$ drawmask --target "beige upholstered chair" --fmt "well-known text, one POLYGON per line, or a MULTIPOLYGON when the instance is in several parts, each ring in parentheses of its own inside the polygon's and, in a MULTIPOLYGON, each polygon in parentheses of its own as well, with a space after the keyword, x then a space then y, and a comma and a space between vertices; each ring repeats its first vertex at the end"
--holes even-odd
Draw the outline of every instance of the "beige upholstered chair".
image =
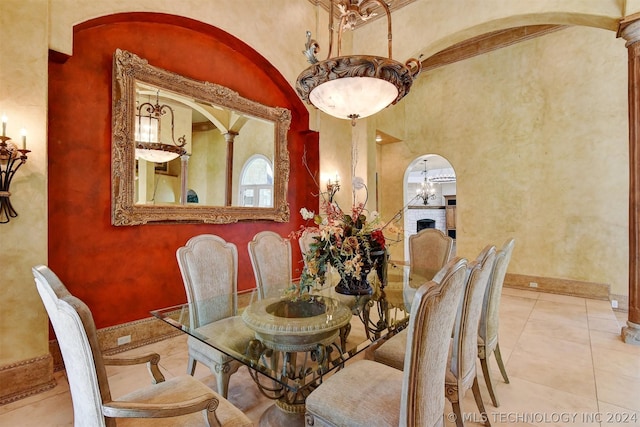
POLYGON ((482 399, 478 383, 476 370, 477 354, 478 326, 485 292, 495 260, 496 252, 495 246, 489 246, 483 250, 479 258, 468 265, 468 275, 467 284, 460 307, 457 314, 450 354, 449 370, 446 374, 445 383, 445 394, 452 404, 453 409, 456 416, 456 425, 460 427, 464 425, 460 403, 465 392, 471 388, 479 411, 486 421, 486 425, 490 425, 482 399))
POLYGON ((307 425, 320 426, 413 426, 430 427, 444 425, 444 383, 448 351, 456 310, 451 308, 458 306, 462 295, 466 274, 466 259, 454 259, 447 266, 447 272, 441 283, 428 282, 416 292, 409 322, 405 364, 407 368, 404 372, 369 360, 361 360, 349 365, 328 378, 306 398, 307 425))
POLYGON ((488 363, 489 355, 494 354, 503 379, 508 385, 509 381, 502 358, 500 350, 498 337, 499 325, 499 309, 503 285, 506 273, 511 257, 515 242, 513 237, 505 242, 503 246, 497 253, 490 279, 485 293, 479 327, 478 334, 478 356, 480 360, 483 373, 492 402, 495 407, 499 407, 499 402, 494 390, 489 368, 488 363))
POLYGON ((314 242, 316 237, 320 235, 318 234, 320 233, 307 230, 305 230, 299 238, 298 240, 303 260, 306 264, 305 254, 309 251, 310 245, 314 242))
POLYGON ((441 231, 437 229, 423 229, 420 232, 409 237, 409 249, 411 273, 420 275, 429 280, 433 278, 436 273, 450 260, 453 255, 453 239, 447 236, 441 231))
POLYGON ((115 426, 118 417, 118 426, 196 426, 200 425, 219 426, 252 426, 251 422, 244 414, 225 399, 194 378, 185 375, 165 381, 158 368, 159 354, 151 353, 130 358, 102 356, 91 311, 81 300, 71 295, 59 279, 48 267, 42 265, 32 268, 37 288, 55 331, 64 361, 72 399, 75 425, 84 427, 103 426, 115 426), (105 365, 132 365, 146 362, 153 376, 155 385, 148 386, 116 399, 111 396, 105 365))
MULTIPOLYGON (((254 338, 254 332, 246 326, 241 317, 237 315, 237 273, 238 263, 236 246, 215 235, 203 234, 191 238, 184 247, 178 248, 176 255, 186 291, 188 303, 192 304, 189 314, 191 327, 202 331, 203 335, 217 340, 224 341, 224 345, 242 353, 246 350, 248 342, 254 338), (196 304, 215 297, 215 301, 200 305, 196 304)), ((217 379, 218 392, 225 397, 227 396, 229 377, 240 367, 241 363, 193 337, 188 336, 189 360, 187 372, 193 376, 198 361, 208 366, 217 379)))
POLYGON ((263 231, 256 234, 252 240, 248 243, 248 250, 254 273, 257 287, 261 298, 268 296, 276 296, 278 291, 290 285, 292 279, 291 252, 291 245, 289 240, 283 238, 277 233, 270 231, 263 231))
MULTIPOLYGON (((450 359, 446 376, 446 396, 452 403, 458 426, 463 426, 460 405, 460 399, 469 388, 473 388, 473 393, 481 413, 486 416, 485 411, 477 381, 476 370, 477 344, 477 331, 484 294, 494 262, 496 253, 495 246, 489 246, 483 250, 478 259, 470 263, 468 267, 468 278, 463 299, 457 309, 456 322, 453 332, 449 354, 450 359)), ((405 350, 407 335, 403 330, 374 351, 374 360, 402 370, 405 364, 405 350)), ((436 274, 436 280, 443 276, 444 270, 436 274)))

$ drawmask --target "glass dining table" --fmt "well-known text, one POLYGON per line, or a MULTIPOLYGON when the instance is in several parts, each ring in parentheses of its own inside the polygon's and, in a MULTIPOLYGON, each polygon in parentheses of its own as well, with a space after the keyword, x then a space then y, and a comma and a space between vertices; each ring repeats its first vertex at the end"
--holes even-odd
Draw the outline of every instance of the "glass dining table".
POLYGON ((364 351, 371 350, 408 325, 411 301, 416 290, 428 280, 422 276, 412 275, 407 266, 389 268, 385 286, 375 287, 370 295, 353 296, 340 294, 329 288, 296 300, 285 297, 281 291, 262 297, 257 290, 252 291, 239 306, 238 315, 240 328, 230 329, 239 336, 220 339, 220 328, 192 327, 193 312, 211 310, 228 305, 233 299, 233 295, 220 295, 213 298, 151 311, 152 315, 246 366, 255 384, 261 393, 276 402, 261 416, 260 425, 304 425, 304 403, 308 395, 322 382, 324 377, 340 369, 351 359, 364 356, 364 351))

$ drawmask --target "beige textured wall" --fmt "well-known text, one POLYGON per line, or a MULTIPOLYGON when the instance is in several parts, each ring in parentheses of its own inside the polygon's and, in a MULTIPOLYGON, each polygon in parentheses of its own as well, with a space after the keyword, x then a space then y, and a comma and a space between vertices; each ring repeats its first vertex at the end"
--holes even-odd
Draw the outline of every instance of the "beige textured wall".
POLYGON ((4 35, 0 48, 0 115, 4 113, 8 118, 6 133, 19 143, 21 127, 27 130, 27 149, 32 150, 27 161, 16 174, 10 189, 12 203, 19 215, 6 224, 0 224, 0 288, 2 295, 0 299, 0 366, 15 361, 33 358, 48 353, 48 321, 36 290, 30 267, 47 261, 46 121, 47 117, 47 49, 48 19, 46 2, 34 0, 5 0, 0 3, 0 27, 4 35))
MULTIPOLYGON (((425 73, 419 77, 408 97, 400 104, 376 117, 380 129, 398 137, 404 142, 381 147, 381 185, 386 217, 402 205, 402 180, 405 169, 418 155, 430 153, 440 154, 451 162, 457 173, 457 207, 458 254, 474 258, 487 243, 500 244, 510 236, 516 237, 517 244, 509 271, 513 273, 608 283, 613 293, 628 295, 628 143, 626 50, 623 39, 616 39, 614 32, 584 27, 574 27, 425 73)), ((393 258, 402 259, 401 252, 395 252, 393 258)))

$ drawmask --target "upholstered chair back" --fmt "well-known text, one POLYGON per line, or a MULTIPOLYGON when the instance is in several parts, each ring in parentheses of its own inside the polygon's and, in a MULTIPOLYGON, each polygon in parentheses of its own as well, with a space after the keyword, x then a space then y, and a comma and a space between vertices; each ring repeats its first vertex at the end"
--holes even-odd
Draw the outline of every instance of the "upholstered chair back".
POLYGON ((192 304, 190 311, 191 326, 196 328, 224 318, 236 315, 237 311, 237 280, 238 258, 236 246, 215 235, 203 234, 191 238, 183 247, 178 248, 176 254, 185 287, 188 303, 192 304))
POLYGON ((411 309, 410 321, 407 333, 407 341, 404 364, 400 419, 400 425, 429 427, 442 425, 445 402, 444 386, 447 367, 447 355, 456 313, 463 293, 466 276, 467 260, 459 258, 451 260, 444 268, 446 271, 440 284, 433 282, 424 285, 416 292, 411 309))
POLYGON ((449 261, 453 255, 453 239, 447 236, 441 231, 437 229, 423 229, 420 232, 409 237, 409 248, 411 273, 422 276, 430 281, 435 275, 449 261))
POLYGON ((305 230, 302 234, 298 240, 300 249, 304 261, 305 254, 309 251, 310 245, 314 242, 316 237, 319 237, 319 233, 314 231, 305 230))
POLYGON ((468 264, 468 273, 467 284, 456 320, 454 329, 452 355, 450 370, 456 378, 462 379, 464 383, 467 378, 475 379, 475 369, 476 365, 478 328, 485 291, 489 280, 496 256, 496 246, 491 246, 483 252, 484 259, 478 259, 468 264))
POLYGON ((292 276, 291 253, 291 245, 289 240, 283 238, 277 233, 270 231, 263 231, 256 234, 252 240, 248 243, 248 250, 254 273, 257 287, 261 298, 268 296, 277 296, 276 291, 286 287, 291 283, 292 276))
POLYGON ((482 313, 478 333, 479 337, 484 341, 485 346, 489 349, 494 348, 498 338, 499 322, 499 309, 503 286, 506 273, 511 257, 515 243, 513 238, 506 241, 502 248, 497 252, 496 259, 484 297, 482 313))
MULTIPOLYGON (((74 420, 82 420, 82 426, 107 426, 105 418, 102 412, 102 401, 111 401, 110 390, 93 319, 91 312, 84 302, 70 294, 64 285, 54 273, 47 267, 42 265, 32 268, 37 288, 55 332, 63 358, 73 403, 74 420)), ((115 425, 115 420, 109 419, 110 425, 115 425)))

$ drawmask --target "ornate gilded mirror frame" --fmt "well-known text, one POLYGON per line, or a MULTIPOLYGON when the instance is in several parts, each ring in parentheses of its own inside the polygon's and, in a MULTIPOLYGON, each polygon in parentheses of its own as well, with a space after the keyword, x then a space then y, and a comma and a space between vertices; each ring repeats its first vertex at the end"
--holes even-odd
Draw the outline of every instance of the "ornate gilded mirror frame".
POLYGON ((290 212, 286 198, 290 169, 289 155, 287 147, 287 135, 291 120, 291 111, 278 107, 269 107, 243 97, 228 88, 213 83, 194 80, 151 65, 145 60, 132 53, 117 49, 114 55, 112 91, 112 180, 112 224, 118 226, 137 225, 149 223, 214 223, 221 224, 247 220, 270 220, 280 222, 289 222, 290 212), (189 204, 168 204, 158 205, 138 204, 134 202, 136 164, 134 139, 136 107, 135 82, 141 82, 213 105, 222 107, 274 123, 275 139, 273 166, 273 207, 218 206, 205 206, 189 204))

